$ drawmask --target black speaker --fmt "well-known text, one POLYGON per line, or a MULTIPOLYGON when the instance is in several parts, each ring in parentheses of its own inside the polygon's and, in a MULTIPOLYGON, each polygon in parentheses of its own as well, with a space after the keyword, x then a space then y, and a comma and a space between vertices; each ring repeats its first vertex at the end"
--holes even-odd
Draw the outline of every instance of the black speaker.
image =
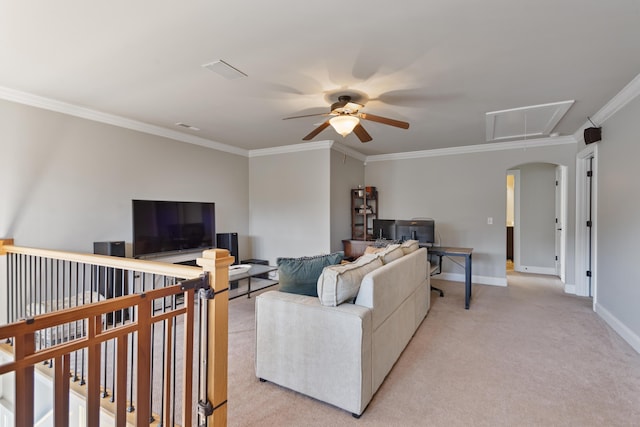
POLYGON ((217 233, 216 236, 216 247, 229 250, 231 256, 235 256, 234 264, 239 264, 238 238, 238 233, 217 233))
POLYGON ((125 257, 125 241, 107 241, 105 242, 94 242, 94 254, 106 255, 113 256, 121 257, 125 257))
POLYGON ((590 144, 601 140, 601 127, 589 127, 591 128, 586 128, 584 131, 584 140, 586 144, 590 144))
MULTIPOLYGON (((128 294, 126 274, 124 270, 120 269, 96 266, 94 269, 94 283, 93 290, 96 291, 106 298, 110 298, 122 296, 128 294)), ((94 242, 94 254, 113 256, 120 257, 125 257, 125 241, 108 241, 106 242, 94 242)), ((112 325, 114 322, 121 322, 123 318, 129 320, 129 313, 127 309, 113 313, 107 314, 107 322, 112 325)))

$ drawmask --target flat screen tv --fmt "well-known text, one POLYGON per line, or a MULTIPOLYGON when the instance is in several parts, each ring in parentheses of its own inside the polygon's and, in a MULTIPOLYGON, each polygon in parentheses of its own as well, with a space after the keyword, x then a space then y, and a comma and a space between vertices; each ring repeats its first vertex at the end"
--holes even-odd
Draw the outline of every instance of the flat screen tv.
POLYGON ((434 220, 396 220, 396 239, 405 240, 417 240, 421 243, 432 244, 435 242, 435 225, 434 220))
POLYGON ((215 204, 211 202, 188 202, 170 201, 132 200, 133 234, 133 257, 142 257, 166 253, 212 248, 216 246, 215 215, 215 204))

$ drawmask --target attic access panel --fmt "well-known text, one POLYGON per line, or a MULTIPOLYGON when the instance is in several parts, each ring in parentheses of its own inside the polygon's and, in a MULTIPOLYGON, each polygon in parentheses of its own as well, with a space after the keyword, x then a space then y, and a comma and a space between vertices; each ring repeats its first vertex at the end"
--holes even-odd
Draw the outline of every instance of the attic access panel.
POLYGON ((575 101, 571 100, 558 102, 489 112, 486 113, 486 141, 499 141, 513 139, 535 138, 549 136, 550 134, 575 101))

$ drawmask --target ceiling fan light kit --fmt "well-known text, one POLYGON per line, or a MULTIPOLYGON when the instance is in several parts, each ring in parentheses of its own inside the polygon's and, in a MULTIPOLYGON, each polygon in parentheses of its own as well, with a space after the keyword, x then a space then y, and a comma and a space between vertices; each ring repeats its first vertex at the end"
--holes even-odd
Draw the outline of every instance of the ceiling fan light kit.
POLYGON ((339 115, 330 119, 329 121, 331 125, 335 130, 339 134, 345 137, 352 132, 355 127, 359 124, 359 119, 356 117, 348 115, 339 115))
POLYGON ((404 129, 409 129, 409 123, 380 116, 359 112, 365 106, 351 101, 351 97, 347 95, 338 96, 338 101, 331 105, 331 111, 327 113, 311 114, 284 118, 283 120, 298 118, 317 116, 335 116, 322 123, 315 129, 302 139, 307 141, 312 139, 330 125, 341 135, 345 137, 352 132, 364 143, 372 140, 372 138, 360 123, 360 120, 367 120, 404 129))

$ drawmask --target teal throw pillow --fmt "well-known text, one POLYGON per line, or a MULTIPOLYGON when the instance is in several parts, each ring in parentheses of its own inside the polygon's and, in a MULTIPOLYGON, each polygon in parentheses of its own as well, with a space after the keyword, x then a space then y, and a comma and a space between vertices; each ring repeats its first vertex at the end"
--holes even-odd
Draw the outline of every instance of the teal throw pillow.
POLYGON ((317 281, 321 274, 324 266, 339 264, 342 260, 344 256, 343 252, 337 252, 331 254, 308 257, 292 258, 277 257, 276 263, 278 267, 279 280, 280 286, 279 290, 285 292, 318 297, 317 290, 317 281))

